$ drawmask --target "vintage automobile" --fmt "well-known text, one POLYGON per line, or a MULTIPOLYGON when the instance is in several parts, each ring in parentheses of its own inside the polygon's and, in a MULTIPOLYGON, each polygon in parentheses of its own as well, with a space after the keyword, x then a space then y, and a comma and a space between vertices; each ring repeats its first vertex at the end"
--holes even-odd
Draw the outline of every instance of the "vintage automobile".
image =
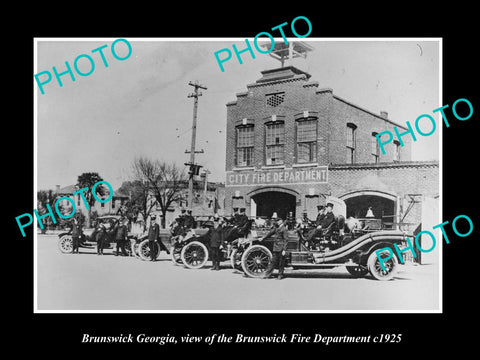
MULTIPOLYGON (((209 238, 207 235, 208 229, 212 224, 206 222, 204 228, 192 229, 185 232, 179 231, 175 231, 178 229, 172 229, 169 241, 163 241, 164 244, 170 241, 170 254, 173 265, 182 265, 190 269, 198 269, 203 267, 209 259, 209 238)), ((240 228, 228 223, 223 227, 225 245, 220 253, 220 261, 225 261, 230 259, 231 247, 232 242, 250 231, 252 221, 250 221, 240 228)), ((149 260, 149 249, 148 240, 144 240, 139 247, 139 253, 141 258, 145 260, 149 260)))
MULTIPOLYGON (((381 230, 344 233, 343 228, 344 222, 341 217, 337 217, 330 230, 325 229, 324 233, 314 239, 314 246, 308 244, 302 233, 297 230, 288 231, 289 237, 285 259, 285 266, 294 269, 328 269, 343 265, 353 277, 364 277, 369 273, 376 280, 391 280, 398 271, 398 262, 397 253, 394 248, 394 243, 400 248, 406 245, 406 235, 403 231, 395 230, 381 230), (391 248, 395 256, 384 262, 385 271, 381 266, 376 251, 386 247, 391 248)), ((260 240, 268 231, 262 231, 252 231, 249 236, 234 242, 231 257, 231 264, 234 269, 241 269, 249 277, 257 278, 268 276, 267 268, 272 258, 273 239, 260 240)), ((388 251, 384 251, 379 254, 385 258, 388 251)))
MULTIPOLYGON (((96 219, 96 224, 95 228, 89 229, 83 229, 79 247, 82 248, 95 248, 96 246, 95 236, 99 224, 104 224, 107 229, 107 236, 105 249, 111 249, 115 247, 115 241, 113 238, 113 233, 109 230, 113 229, 118 222, 121 216, 117 215, 107 215, 105 216, 101 216, 96 219)), ((71 228, 68 232, 64 232, 59 234, 58 246, 60 251, 63 253, 72 253, 73 249, 73 242, 71 234, 72 230, 71 228)), ((125 248, 129 255, 134 254, 137 250, 137 246, 135 241, 131 240, 136 238, 133 234, 128 234, 128 238, 130 241, 125 248)))

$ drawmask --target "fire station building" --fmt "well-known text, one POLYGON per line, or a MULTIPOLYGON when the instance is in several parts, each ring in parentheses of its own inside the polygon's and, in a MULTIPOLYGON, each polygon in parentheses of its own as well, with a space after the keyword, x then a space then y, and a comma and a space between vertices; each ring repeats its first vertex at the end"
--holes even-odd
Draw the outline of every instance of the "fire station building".
POLYGON ((400 222, 410 224, 411 231, 422 222, 422 208, 438 206, 439 186, 439 165, 437 161, 420 162, 411 160, 411 147, 409 136, 403 136, 405 147, 394 141, 385 147, 386 155, 381 154, 375 135, 386 130, 393 132, 394 125, 402 132, 408 130, 389 119, 387 112, 374 113, 336 95, 331 88, 321 88, 318 82, 310 80, 311 75, 293 66, 287 66, 261 72, 261 77, 254 83, 247 85, 247 91, 236 94, 236 100, 227 103, 225 213, 230 213, 235 208, 246 208, 247 215, 269 217, 275 212, 284 219, 290 211, 298 218, 305 210, 311 220, 317 216, 317 205, 324 205, 329 198, 342 199, 346 207, 346 217, 364 218, 370 206, 375 217, 394 224, 400 222))

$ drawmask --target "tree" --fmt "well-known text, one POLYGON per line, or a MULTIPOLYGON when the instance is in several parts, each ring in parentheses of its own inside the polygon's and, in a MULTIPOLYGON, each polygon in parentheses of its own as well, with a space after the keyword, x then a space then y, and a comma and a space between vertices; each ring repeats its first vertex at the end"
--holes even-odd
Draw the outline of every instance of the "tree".
MULTIPOLYGON (((43 215, 47 213, 47 203, 51 209, 54 209, 55 197, 52 190, 38 190, 37 193, 37 210, 39 215, 43 215)), ((50 216, 42 219, 42 223, 44 227, 41 231, 42 235, 46 233, 47 227, 48 229, 54 224, 50 216)))
POLYGON ((138 216, 138 213, 142 215, 143 219, 145 219, 144 225, 144 232, 146 229, 146 220, 150 214, 155 205, 155 201, 151 201, 151 194, 149 182, 147 181, 133 180, 135 181, 127 181, 123 182, 121 186, 118 190, 119 192, 130 195, 130 199, 123 205, 126 207, 127 218, 131 219, 138 216))
POLYGON ((186 176, 183 170, 179 169, 174 163, 170 164, 157 160, 153 160, 143 157, 135 158, 133 165, 134 174, 137 181, 149 184, 149 190, 155 198, 161 210, 163 216, 162 221, 162 227, 165 228, 165 221, 168 209, 172 203, 180 199, 180 193, 184 186, 185 186, 186 176))
MULTIPOLYGON (((90 221, 91 217, 91 212, 96 200, 92 193, 92 189, 95 184, 100 181, 103 181, 103 179, 98 173, 94 172, 89 172, 87 173, 83 173, 77 177, 77 185, 79 189, 87 187, 89 188, 83 192, 86 201, 89 207, 87 211, 86 222, 90 227, 91 225, 90 221)), ((98 186, 94 189, 98 197, 102 197, 108 194, 108 189, 103 186, 98 186)))

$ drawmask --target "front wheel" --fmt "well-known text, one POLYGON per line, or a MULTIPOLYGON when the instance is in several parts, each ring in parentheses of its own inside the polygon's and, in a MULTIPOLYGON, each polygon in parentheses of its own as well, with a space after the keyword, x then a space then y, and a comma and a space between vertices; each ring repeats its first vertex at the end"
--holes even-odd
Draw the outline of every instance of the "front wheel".
POLYGON ((262 245, 253 245, 246 250, 243 254, 241 260, 241 265, 244 273, 250 277, 259 278, 263 277, 267 275, 267 268, 270 263, 272 259, 272 254, 269 249, 262 245))
MULTIPOLYGON (((145 238, 138 246, 138 253, 140 258, 145 261, 150 261, 150 251, 149 240, 145 238)), ((160 252, 159 245, 155 242, 157 258, 159 257, 160 252)))
MULTIPOLYGON (((367 267, 370 273, 375 279, 384 281, 392 279, 396 274, 398 270, 398 262, 396 257, 393 254, 389 260, 383 261, 383 268, 375 251, 369 255, 367 263, 367 267)), ((382 258, 386 258, 388 255, 392 255, 388 251, 384 251, 379 254, 382 258)))
POLYGON ((241 262, 242 254, 244 253, 238 249, 234 249, 231 254, 230 256, 230 260, 231 266, 234 270, 240 270, 242 269, 241 262))
POLYGON ((73 240, 71 235, 63 235, 59 240, 58 244, 59 250, 63 253, 72 253, 73 251, 73 240))
POLYGON ((209 255, 207 247, 202 243, 198 241, 192 241, 183 247, 181 254, 181 259, 183 263, 187 268, 194 269, 198 269, 203 267, 207 263, 209 255))
POLYGON ((181 254, 183 247, 181 244, 177 243, 176 243, 171 247, 170 252, 171 259, 174 265, 180 265, 184 262, 182 262, 181 254))

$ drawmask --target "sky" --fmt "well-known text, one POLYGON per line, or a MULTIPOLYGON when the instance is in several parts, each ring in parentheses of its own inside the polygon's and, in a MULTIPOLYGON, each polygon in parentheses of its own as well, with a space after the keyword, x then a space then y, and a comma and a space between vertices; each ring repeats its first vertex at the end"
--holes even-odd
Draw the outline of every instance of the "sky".
MULTIPOLYGON (((185 151, 190 149, 193 108, 193 99, 187 96, 195 89, 187 83, 196 81, 205 86, 198 103, 196 148, 205 152, 196 156, 196 162, 210 171, 209 181, 225 182, 225 155, 226 103, 236 99, 235 94, 247 90, 246 86, 261 78, 261 71, 279 67, 280 63, 268 55, 255 52, 255 60, 247 53, 242 54, 243 64, 239 64, 234 55, 224 64, 225 72, 221 72, 213 52, 236 45, 240 50, 245 47, 244 38, 194 39, 147 39, 127 38, 132 47, 132 54, 122 62, 114 58, 110 49, 114 39, 37 39, 34 74, 44 71, 52 72, 53 65, 61 72, 66 69, 65 60, 73 67, 74 59, 81 54, 89 54, 95 60, 95 69, 90 75, 82 77, 75 74, 75 83, 67 76, 62 76, 63 88, 54 80, 44 86, 45 95, 41 93, 35 81, 33 85, 36 104, 36 125, 37 189, 54 189, 56 185, 65 186, 76 183, 77 176, 84 172, 97 172, 116 189, 132 176, 131 165, 136 157, 142 156, 182 165, 190 159, 185 151), (90 51, 106 44, 104 51, 108 67, 104 66, 99 54, 90 51)), ((439 114, 431 111, 441 106, 439 42, 435 40, 409 39, 405 41, 390 39, 357 41, 341 39, 303 38, 315 49, 304 58, 293 59, 292 65, 311 74, 310 81, 319 81, 319 88, 331 87, 334 94, 375 113, 387 110, 389 119, 403 126, 408 120, 413 126, 416 118, 422 114, 430 114, 440 124, 439 114)), ((412 160, 439 160, 439 138, 441 126, 437 126, 437 131, 429 137, 417 136, 417 141, 412 144, 412 160)), ((118 42, 114 49, 120 58, 129 54, 124 43, 118 42)), ((84 58, 78 61, 79 71, 88 72, 88 61, 84 58)), ((426 133, 432 128, 427 123, 419 126, 426 133)))

